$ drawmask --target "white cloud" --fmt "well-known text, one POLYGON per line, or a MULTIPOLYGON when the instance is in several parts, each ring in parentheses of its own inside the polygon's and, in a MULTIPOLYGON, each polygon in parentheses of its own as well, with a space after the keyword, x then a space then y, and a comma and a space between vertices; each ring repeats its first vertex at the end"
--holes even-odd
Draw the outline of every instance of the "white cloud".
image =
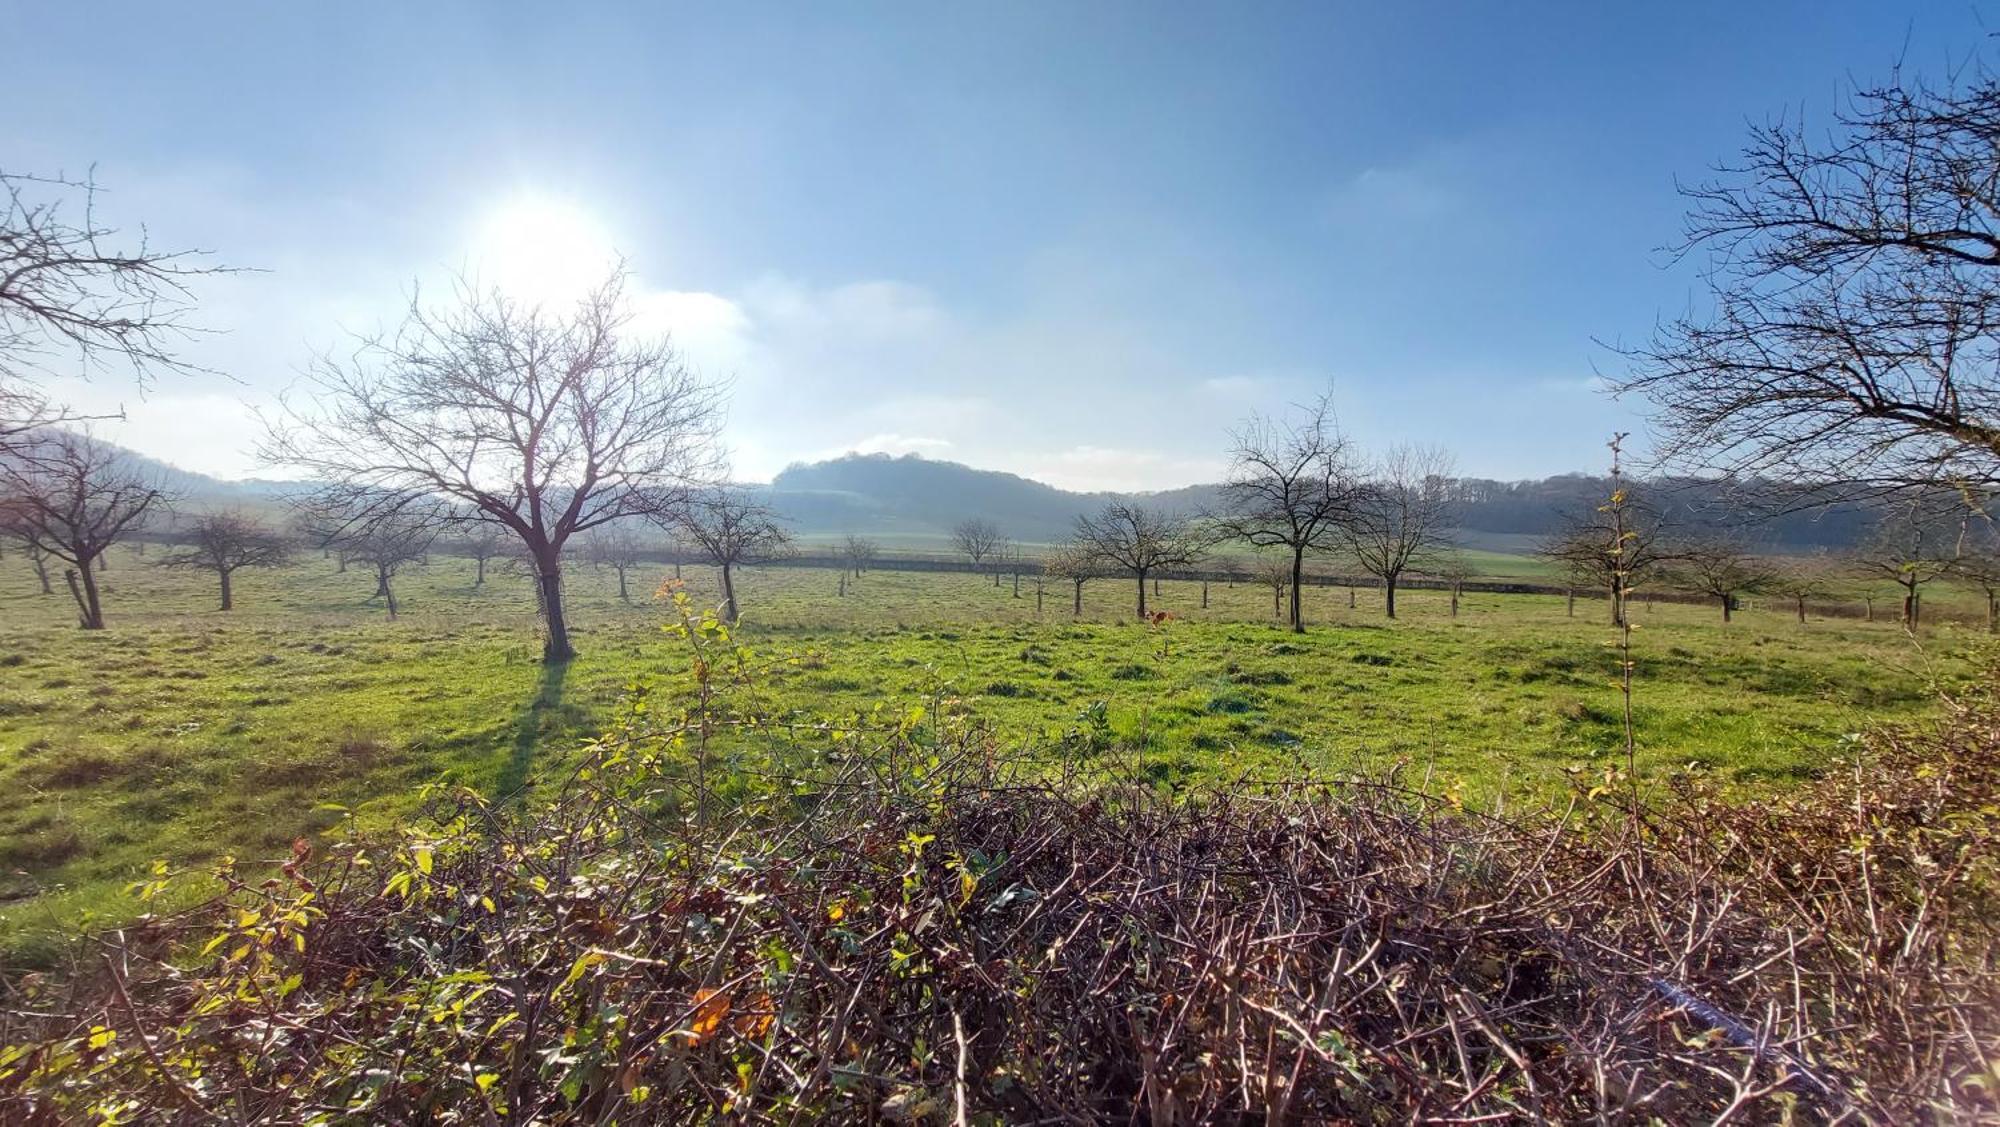
POLYGON ((712 374, 726 373, 743 363, 752 348, 754 327, 750 317, 740 304, 718 294, 696 291, 662 290, 643 292, 632 300, 632 330, 642 334, 667 334, 689 362, 699 370, 712 374))
POLYGON ((948 439, 890 433, 882 433, 868 436, 851 443, 830 448, 814 457, 818 459, 835 458, 850 454, 873 454, 941 456, 953 448, 954 443, 948 439))
POLYGON ((264 472, 253 453, 264 432, 263 425, 243 395, 217 391, 154 391, 143 394, 119 382, 68 379, 48 382, 40 390, 78 416, 92 417, 81 426, 93 435, 184 469, 223 478, 251 477, 264 472))

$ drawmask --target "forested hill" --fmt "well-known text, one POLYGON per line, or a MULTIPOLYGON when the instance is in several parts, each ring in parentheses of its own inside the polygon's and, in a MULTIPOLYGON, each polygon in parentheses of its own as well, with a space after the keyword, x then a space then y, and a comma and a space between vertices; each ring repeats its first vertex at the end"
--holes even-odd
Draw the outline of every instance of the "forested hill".
MULTIPOLYGON (((884 535, 938 536, 969 516, 988 518, 1014 539, 1049 542, 1065 535, 1075 517, 1115 497, 1132 496, 1147 503, 1192 514, 1217 501, 1218 487, 1209 484, 1141 495, 1071 492, 1012 474, 908 455, 851 455, 787 468, 769 486, 770 501, 805 535, 850 532, 884 535)), ((1782 510, 1784 515, 1756 521, 1742 531, 1753 541, 1786 548, 1844 547, 1856 542, 1869 521, 1865 510, 1845 504, 1806 505, 1772 487, 1727 489, 1711 481, 1677 480, 1652 483, 1649 496, 1677 525, 1735 525, 1758 511, 1782 510)), ((1578 474, 1518 483, 1469 478, 1459 482, 1458 526, 1474 544, 1522 550, 1557 529, 1565 514, 1600 506, 1611 489, 1606 478, 1578 474)))

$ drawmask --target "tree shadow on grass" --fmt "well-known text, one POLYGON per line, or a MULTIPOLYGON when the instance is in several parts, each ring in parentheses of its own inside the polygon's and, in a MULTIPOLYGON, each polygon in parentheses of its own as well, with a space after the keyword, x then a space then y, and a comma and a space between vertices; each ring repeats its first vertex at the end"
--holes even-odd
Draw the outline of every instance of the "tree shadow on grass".
POLYGON ((537 753, 543 741, 544 718, 549 713, 562 707, 565 680, 569 671, 569 662, 542 665, 536 694, 521 712, 510 756, 496 783, 496 797, 502 801, 513 801, 524 797, 537 753))

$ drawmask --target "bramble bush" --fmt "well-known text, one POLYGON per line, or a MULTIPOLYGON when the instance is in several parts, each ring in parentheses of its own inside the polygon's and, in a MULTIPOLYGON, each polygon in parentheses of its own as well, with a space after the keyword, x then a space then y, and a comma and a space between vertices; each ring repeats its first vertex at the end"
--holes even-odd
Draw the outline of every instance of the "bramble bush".
MULTIPOLYGON (((636 685, 622 716, 544 801, 514 809, 462 790, 433 793, 426 816, 398 832, 305 843, 272 868, 224 864, 213 899, 89 941, 80 973, 13 981, 0 1032, 0 1118, 11 1123, 517 1123, 878 1120, 917 1122, 1317 1120, 1942 1121, 1998 1115, 2000 704, 1985 695, 1955 702, 1945 723, 1857 739, 1850 768, 1755 807, 1730 802, 1696 773, 1644 797, 1620 775, 1581 777, 1564 805, 1498 817, 1384 777, 1240 782, 1164 797, 1096 730, 1057 762, 1018 754, 949 701, 819 725, 774 721, 754 705, 761 660, 676 592, 674 633, 692 650, 692 692, 669 696, 636 685)), ((155 902, 190 877, 162 865, 133 891, 155 902)))

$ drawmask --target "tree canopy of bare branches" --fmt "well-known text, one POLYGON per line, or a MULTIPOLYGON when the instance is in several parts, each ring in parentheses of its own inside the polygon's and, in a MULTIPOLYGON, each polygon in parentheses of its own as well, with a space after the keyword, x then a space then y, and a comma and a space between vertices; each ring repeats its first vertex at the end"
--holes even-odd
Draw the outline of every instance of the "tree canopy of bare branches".
POLYGON ((1920 623, 1922 586, 1953 572, 1965 550, 1974 515, 1962 495, 1946 491, 1929 491, 1903 500, 1884 512, 1867 541, 1854 553, 1853 565, 1862 578, 1891 581, 1902 591, 1902 622, 1912 629, 1920 623))
POLYGON ((1324 395, 1294 417, 1279 421, 1254 416, 1233 436, 1232 467, 1222 489, 1222 508, 1208 518, 1220 536, 1241 540, 1259 548, 1284 548, 1290 560, 1290 626, 1294 632, 1304 632, 1300 593, 1306 554, 1330 552, 1345 542, 1347 525, 1354 518, 1360 493, 1345 442, 1336 427, 1329 398, 1324 395))
POLYGON ((33 550, 70 564, 63 574, 78 609, 80 627, 92 630, 104 628, 101 596, 96 577, 104 552, 119 539, 144 527, 145 520, 169 501, 158 481, 132 464, 117 448, 78 433, 54 429, 40 429, 21 435, 0 450, 0 524, 33 550))
POLYGON ((700 550, 720 571, 724 598, 723 621, 734 624, 741 615, 734 580, 734 569, 781 557, 791 545, 791 534, 773 510, 725 487, 704 489, 679 504, 654 511, 654 519, 700 550))
POLYGON ((371 598, 383 598, 388 618, 397 619, 400 608, 393 581, 407 567, 426 563, 431 549, 445 527, 441 506, 415 501, 400 508, 381 508, 367 521, 353 522, 338 508, 330 516, 305 522, 318 544, 335 548, 344 563, 366 563, 376 578, 376 588, 371 598))
MULTIPOLYGON (((951 543, 956 551, 966 556, 976 572, 987 559, 994 559, 1004 554, 1009 539, 992 521, 982 518, 969 518, 956 524, 951 531, 951 543)), ((999 581, 999 570, 997 566, 993 572, 995 586, 999 581)))
POLYGON ((1678 548, 1665 519, 1640 490, 1620 480, 1605 504, 1564 515, 1562 528, 1539 545, 1537 556, 1563 567, 1568 577, 1577 584, 1600 587, 1607 593, 1612 625, 1623 624, 1626 600, 1632 591, 1655 577, 1677 557, 1678 548))
POLYGON ((1784 558, 1775 561, 1775 569, 1770 581, 1770 589, 1793 602, 1798 621, 1802 625, 1807 622, 1807 601, 1826 595, 1832 590, 1839 575, 1835 562, 1824 555, 1816 554, 1784 558))
POLYGON ((451 552, 474 560, 476 565, 475 588, 484 587, 489 562, 501 553, 503 546, 503 532, 494 525, 468 522, 464 532, 452 540, 448 547, 451 552))
POLYGON ((1447 453, 1430 447, 1397 446, 1383 456, 1358 491, 1342 529, 1350 551, 1363 570, 1383 582, 1386 616, 1395 618, 1397 585, 1404 573, 1435 561, 1450 545, 1453 461, 1447 453))
POLYGON ((628 574, 642 562, 647 544, 626 524, 613 524, 596 529, 587 536, 585 547, 585 559, 595 568, 612 570, 616 576, 620 602, 629 602, 628 574))
POLYGON ((1731 621, 1738 596, 1769 588, 1778 576, 1778 569, 1769 562, 1756 556, 1740 541, 1722 537, 1712 537, 1685 545, 1677 554, 1676 578, 1684 585, 1718 600, 1724 623, 1731 621))
POLYGON ((290 544, 283 536, 242 513, 218 512, 198 517, 179 537, 180 545, 160 562, 164 567, 214 572, 219 582, 220 610, 233 610, 233 574, 242 568, 276 566, 286 562, 290 554, 290 544))
POLYGON ((1739 159, 1685 193, 1693 200, 1681 252, 1705 254, 1713 308, 1665 323, 1647 346, 1631 350, 1621 389, 1646 395, 1659 410, 1666 459, 1687 466, 1813 482, 1863 482, 1886 486, 1949 480, 1991 483, 2000 471, 2000 190, 2000 84, 1982 73, 1964 86, 1936 89, 1901 78, 1855 93, 1823 141, 1799 118, 1755 128, 1739 159))
POLYGON ((1097 514, 1076 517, 1073 539, 1077 545, 1110 567, 1134 576, 1137 582, 1137 615, 1147 617, 1147 578, 1158 570, 1192 565, 1202 557, 1207 543, 1186 518, 1133 503, 1114 501, 1106 504, 1097 514))
POLYGON ((853 534, 849 534, 844 537, 841 547, 841 555, 852 575, 858 577, 871 566, 880 554, 880 546, 875 540, 853 534))
POLYGON ((0 170, 0 440, 58 420, 33 387, 33 378, 60 352, 75 358, 86 372, 122 360, 140 378, 155 370, 187 368, 175 350, 196 330, 185 319, 192 304, 191 279, 220 269, 201 262, 199 251, 164 251, 149 245, 143 234, 128 240, 96 215, 100 190, 92 178, 36 177, 0 170))
POLYGON ((572 536, 670 503, 713 473, 719 394, 684 365, 669 341, 630 338, 623 274, 615 274, 566 314, 558 315, 461 284, 454 306, 430 310, 415 300, 399 332, 364 339, 349 360, 323 359, 313 370, 310 402, 289 402, 270 424, 262 455, 271 463, 305 470, 320 480, 317 502, 347 505, 359 524, 405 509, 413 495, 449 499, 462 518, 503 528, 519 539, 535 566, 546 635, 544 661, 564 662, 573 656, 560 585, 564 550, 572 536))
POLYGON ((1073 540, 1054 545, 1042 558, 1042 568, 1045 575, 1068 582, 1072 585, 1072 617, 1082 615, 1082 600, 1084 585, 1092 579, 1108 577, 1114 573, 1112 567, 1087 544, 1073 540))

